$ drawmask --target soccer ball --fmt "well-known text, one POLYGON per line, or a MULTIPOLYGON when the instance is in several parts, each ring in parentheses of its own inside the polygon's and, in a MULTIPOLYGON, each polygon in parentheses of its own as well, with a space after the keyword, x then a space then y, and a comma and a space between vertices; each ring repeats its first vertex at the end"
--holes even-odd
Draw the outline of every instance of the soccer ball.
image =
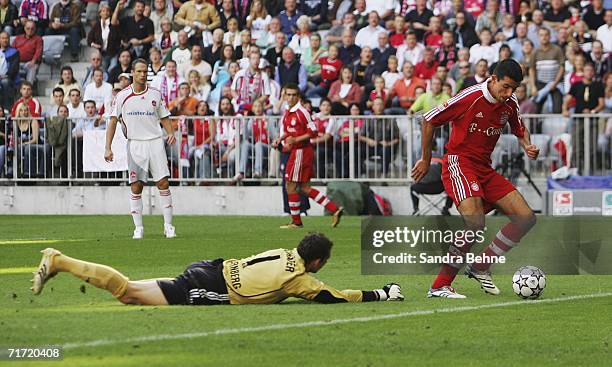
POLYGON ((542 293, 546 285, 546 277, 543 271, 536 267, 532 266, 523 266, 516 271, 512 279, 512 284, 514 292, 520 297, 524 299, 537 299, 542 293))

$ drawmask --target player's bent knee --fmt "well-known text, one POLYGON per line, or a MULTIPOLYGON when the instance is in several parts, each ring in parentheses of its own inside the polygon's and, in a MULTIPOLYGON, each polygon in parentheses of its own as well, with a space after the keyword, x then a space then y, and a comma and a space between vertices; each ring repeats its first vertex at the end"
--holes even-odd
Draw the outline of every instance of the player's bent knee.
POLYGON ((167 178, 164 178, 160 180, 156 183, 156 185, 159 190, 167 190, 169 187, 169 182, 167 178))

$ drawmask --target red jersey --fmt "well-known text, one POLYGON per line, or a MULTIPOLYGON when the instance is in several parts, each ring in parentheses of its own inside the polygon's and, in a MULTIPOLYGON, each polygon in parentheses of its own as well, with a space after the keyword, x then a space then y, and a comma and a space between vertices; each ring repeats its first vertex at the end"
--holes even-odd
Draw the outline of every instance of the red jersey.
MULTIPOLYGON (((283 136, 288 137, 288 136, 297 137, 301 136, 307 133, 313 138, 317 136, 317 128, 311 118, 309 111, 299 102, 291 108, 286 110, 281 121, 283 136)), ((293 145, 292 149, 310 146, 310 141, 309 139, 293 145)))
POLYGON ((423 118, 434 126, 439 126, 451 122, 452 126, 450 138, 446 146, 447 154, 466 158, 472 162, 491 165, 491 155, 504 128, 509 123, 513 134, 521 139, 524 135, 525 127, 519 113, 519 102, 514 94, 503 103, 497 102, 488 91, 487 84, 490 79, 468 88, 446 102, 426 113, 423 118))
MULTIPOLYGON (((42 108, 40 103, 36 98, 32 97, 31 97, 29 101, 26 102, 32 117, 41 117, 42 113, 42 108)), ((23 97, 21 97, 14 103, 11 109, 11 115, 12 117, 16 117, 16 110, 18 105, 25 102, 23 97)))
POLYGON ((205 118, 206 119, 195 119, 193 122, 193 127, 195 139, 194 144, 197 146, 201 145, 205 141, 210 138, 210 123, 209 119, 205 118))
POLYGON ((342 64, 341 60, 337 59, 331 62, 327 57, 323 57, 319 59, 319 63, 321 66, 321 74, 322 82, 319 84, 322 86, 329 86, 334 81, 338 79, 340 70, 343 64, 342 64))
POLYGON ((380 97, 386 105, 387 99, 387 94, 384 89, 379 94, 376 90, 372 90, 370 94, 369 99, 370 101, 374 101, 376 98, 380 97))
POLYGON ((313 121, 317 129, 316 132, 318 137, 325 135, 326 132, 329 125, 331 121, 331 115, 323 116, 319 113, 312 115, 313 121))
POLYGON ((251 121, 252 135, 252 142, 255 143, 260 142, 264 144, 269 144, 268 135, 268 129, 267 124, 265 119, 256 118, 251 121))
POLYGON ((414 75, 420 79, 425 80, 429 80, 435 75, 437 67, 438 67, 438 61, 436 60, 430 65, 432 66, 428 66, 425 61, 422 61, 415 65, 414 70, 414 75))

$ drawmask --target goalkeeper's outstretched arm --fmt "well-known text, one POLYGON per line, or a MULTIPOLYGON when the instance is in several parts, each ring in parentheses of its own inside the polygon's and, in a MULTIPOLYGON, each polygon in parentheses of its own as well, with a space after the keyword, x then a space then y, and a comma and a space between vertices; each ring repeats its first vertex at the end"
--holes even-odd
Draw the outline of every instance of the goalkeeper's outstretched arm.
POLYGON ((368 291, 356 290, 338 290, 325 284, 309 274, 303 274, 293 279, 285 285, 285 290, 292 296, 301 298, 321 303, 363 302, 380 301, 401 301, 405 298, 401 293, 401 289, 398 284, 392 283, 386 285, 382 288, 368 291))

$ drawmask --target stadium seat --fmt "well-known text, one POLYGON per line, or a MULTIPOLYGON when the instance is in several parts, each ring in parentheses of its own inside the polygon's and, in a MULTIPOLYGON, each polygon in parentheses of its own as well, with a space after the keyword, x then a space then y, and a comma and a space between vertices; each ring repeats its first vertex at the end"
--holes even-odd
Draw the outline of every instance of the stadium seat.
POLYGON ((54 35, 50 36, 43 36, 43 62, 51 67, 51 74, 53 74, 53 67, 59 65, 62 54, 65 46, 64 43, 67 36, 61 35, 54 35))
POLYGON ((549 135, 547 136, 553 137, 563 133, 567 132, 568 126, 568 119, 562 116, 557 117, 548 117, 543 119, 542 126, 542 134, 549 135))

